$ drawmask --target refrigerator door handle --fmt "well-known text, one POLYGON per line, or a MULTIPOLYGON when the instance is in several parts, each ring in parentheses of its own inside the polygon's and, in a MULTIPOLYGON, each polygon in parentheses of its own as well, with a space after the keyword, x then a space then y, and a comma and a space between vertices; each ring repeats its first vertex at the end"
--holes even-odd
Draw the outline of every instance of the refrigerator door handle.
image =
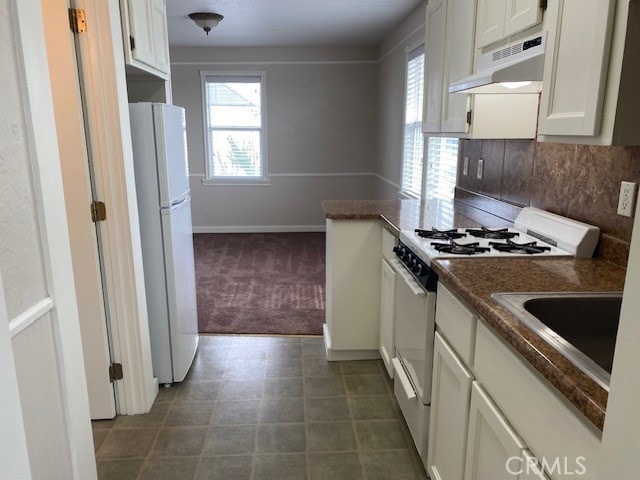
POLYGON ((172 214, 190 204, 190 195, 188 195, 178 202, 171 204, 171 206, 167 208, 167 207, 161 209, 163 214, 172 214))

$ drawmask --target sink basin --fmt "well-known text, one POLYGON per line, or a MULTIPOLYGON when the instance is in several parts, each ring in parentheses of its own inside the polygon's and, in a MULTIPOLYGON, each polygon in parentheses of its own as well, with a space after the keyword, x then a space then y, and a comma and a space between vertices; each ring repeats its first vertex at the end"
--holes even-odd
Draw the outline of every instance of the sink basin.
POLYGON ((623 293, 494 293, 492 297, 545 339, 549 343, 595 381, 608 390, 623 293))

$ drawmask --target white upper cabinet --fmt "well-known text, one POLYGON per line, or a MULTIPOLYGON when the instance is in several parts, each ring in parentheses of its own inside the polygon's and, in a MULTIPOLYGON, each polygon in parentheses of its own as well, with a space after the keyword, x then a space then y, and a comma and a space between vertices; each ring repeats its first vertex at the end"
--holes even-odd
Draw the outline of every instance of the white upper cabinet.
POLYGON ((530 27, 541 23, 543 10, 539 0, 507 0, 506 7, 504 29, 504 35, 509 36, 524 30, 530 27))
POLYGON ((125 61, 127 65, 166 78, 170 72, 166 8, 164 0, 120 0, 124 41, 125 61))
POLYGON ((427 6, 425 41, 425 88, 423 118, 423 133, 439 133, 441 125, 443 85, 443 79, 445 59, 446 2, 441 0, 429 2, 427 6))
POLYGON ((627 0, 558 0, 549 3, 549 31, 541 99, 538 140, 569 143, 604 145, 640 145, 640 131, 637 127, 637 112, 640 107, 640 96, 637 92, 640 58, 637 52, 640 44, 640 6, 638 2, 627 0))
POLYGON ((467 0, 442 0, 429 3, 427 7, 425 47, 426 54, 425 67, 425 97, 423 129, 424 133, 443 133, 464 134, 468 132, 467 113, 469 109, 469 96, 461 93, 450 94, 448 90, 449 84, 471 74, 473 64, 475 16, 475 3, 467 0))
POLYGON ((508 37, 540 23, 542 19, 542 8, 540 0, 478 0, 478 9, 476 29, 476 48, 481 48, 508 37))

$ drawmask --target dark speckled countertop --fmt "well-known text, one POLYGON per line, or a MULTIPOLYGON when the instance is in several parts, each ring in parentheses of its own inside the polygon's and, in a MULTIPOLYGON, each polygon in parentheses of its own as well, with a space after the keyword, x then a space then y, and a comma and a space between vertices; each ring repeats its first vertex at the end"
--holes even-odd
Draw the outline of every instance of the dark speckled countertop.
POLYGON ((490 297, 494 292, 590 292, 623 291, 626 269, 606 261, 595 259, 543 259, 501 258, 497 259, 475 259, 470 261, 462 259, 440 260, 431 263, 442 282, 448 285, 500 335, 510 344, 596 426, 602 430, 604 421, 608 392, 576 367, 521 321, 490 297))
MULTIPOLYGON (((608 392, 576 367, 531 329, 491 298, 493 292, 586 292, 623 291, 626 268, 601 259, 551 259, 508 258, 476 259, 461 258, 433 261, 432 266, 444 282, 475 310, 493 329, 511 345, 562 394, 599 429, 603 429, 608 392)), ((373 200, 369 201, 322 201, 327 218, 337 220, 381 219, 392 232, 417 228, 445 228, 478 226, 497 227, 510 226, 509 215, 502 218, 457 201, 373 200)))

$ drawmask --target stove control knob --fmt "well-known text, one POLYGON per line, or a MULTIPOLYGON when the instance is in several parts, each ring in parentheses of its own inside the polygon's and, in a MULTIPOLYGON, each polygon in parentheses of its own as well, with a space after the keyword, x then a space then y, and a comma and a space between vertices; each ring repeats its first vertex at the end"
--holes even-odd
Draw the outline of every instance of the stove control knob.
POLYGON ((410 269, 411 267, 412 272, 419 276, 422 269, 422 265, 421 265, 416 261, 414 261, 411 266, 410 269))
POLYGON ((410 253, 405 253, 402 258, 403 261, 407 264, 408 264, 412 261, 413 257, 414 256, 410 253))

